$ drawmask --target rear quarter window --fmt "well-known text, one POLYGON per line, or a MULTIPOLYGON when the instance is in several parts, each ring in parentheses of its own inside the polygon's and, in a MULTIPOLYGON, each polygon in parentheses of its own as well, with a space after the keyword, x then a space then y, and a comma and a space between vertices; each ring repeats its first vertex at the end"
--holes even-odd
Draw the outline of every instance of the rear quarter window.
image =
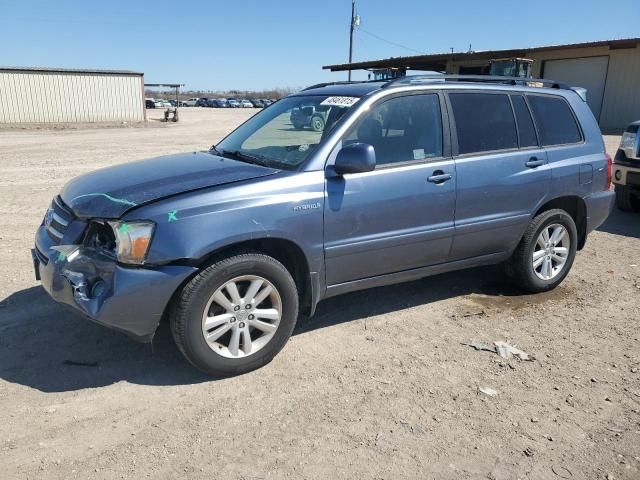
POLYGON ((508 95, 504 94, 474 93, 450 93, 449 97, 455 121, 458 144, 458 151, 459 155, 518 148, 518 140, 516 126, 512 108, 508 95))
POLYGON ((575 117, 568 103, 564 98, 555 96, 529 95, 527 97, 533 113, 540 137, 541 145, 548 146, 580 143, 583 139, 575 117))

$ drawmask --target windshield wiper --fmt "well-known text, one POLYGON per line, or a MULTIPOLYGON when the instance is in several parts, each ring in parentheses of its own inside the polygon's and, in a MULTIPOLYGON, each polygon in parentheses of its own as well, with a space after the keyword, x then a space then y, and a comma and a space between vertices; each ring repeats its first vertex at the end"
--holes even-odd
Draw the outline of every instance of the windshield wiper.
POLYGON ((218 154, 223 155, 229 156, 238 160, 267 167, 272 167, 271 162, 265 157, 260 156, 246 153, 240 150, 215 150, 218 154))

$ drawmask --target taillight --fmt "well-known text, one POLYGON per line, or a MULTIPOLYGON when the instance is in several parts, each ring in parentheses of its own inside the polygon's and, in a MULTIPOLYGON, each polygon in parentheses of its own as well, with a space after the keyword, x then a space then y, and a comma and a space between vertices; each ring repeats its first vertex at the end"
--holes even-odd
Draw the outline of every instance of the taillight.
POLYGON ((612 181, 612 158, 607 152, 606 154, 607 166, 606 177, 605 190, 610 190, 612 181))

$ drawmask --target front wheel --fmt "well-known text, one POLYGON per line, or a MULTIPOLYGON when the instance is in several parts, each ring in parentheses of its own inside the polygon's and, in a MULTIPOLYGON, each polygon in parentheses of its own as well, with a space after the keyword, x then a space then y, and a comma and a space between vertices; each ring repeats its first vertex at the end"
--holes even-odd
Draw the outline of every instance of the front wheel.
POLYGON ((577 249, 577 231, 574 220, 565 210, 555 209, 543 212, 534 218, 529 225, 518 246, 507 263, 506 267, 507 272, 523 290, 535 293, 551 290, 561 283, 569 272, 573 263, 577 249))
POLYGON ((295 283, 287 269, 273 258, 260 254, 246 253, 224 259, 207 268, 193 278, 184 288, 177 302, 171 320, 172 333, 179 350, 194 366, 208 374, 218 376, 228 376, 248 372, 269 363, 288 341, 296 322, 298 313, 298 295, 295 283))

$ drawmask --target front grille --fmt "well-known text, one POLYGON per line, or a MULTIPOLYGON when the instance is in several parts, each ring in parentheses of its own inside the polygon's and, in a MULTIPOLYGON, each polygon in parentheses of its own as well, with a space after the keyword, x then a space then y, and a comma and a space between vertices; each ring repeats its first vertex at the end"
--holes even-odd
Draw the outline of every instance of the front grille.
POLYGON ((627 173, 626 182, 627 184, 633 186, 640 186, 640 173, 633 172, 629 172, 627 173))
POLYGON ((59 243, 63 236, 70 222, 73 220, 74 216, 71 210, 67 207, 59 196, 55 196, 46 215, 44 223, 49 236, 54 242, 59 243))

